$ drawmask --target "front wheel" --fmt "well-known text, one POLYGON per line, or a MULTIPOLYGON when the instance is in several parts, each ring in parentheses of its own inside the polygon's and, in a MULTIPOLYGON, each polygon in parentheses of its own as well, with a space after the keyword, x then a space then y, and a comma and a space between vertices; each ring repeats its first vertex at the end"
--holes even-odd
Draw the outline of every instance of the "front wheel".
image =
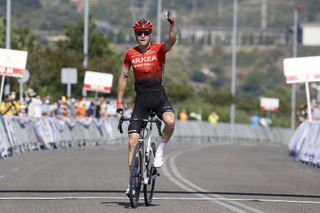
POLYGON ((130 203, 132 207, 132 208, 136 208, 138 205, 139 198, 140 194, 141 183, 142 179, 142 160, 141 145, 139 142, 135 147, 132 157, 130 172, 130 182, 129 180, 130 188, 129 195, 130 199, 130 203))
POLYGON ((156 151, 156 147, 155 143, 152 143, 151 146, 151 150, 149 151, 149 155, 145 155, 148 156, 145 161, 146 165, 145 165, 147 173, 148 180, 148 184, 144 184, 144 196, 145 204, 146 206, 150 206, 152 202, 154 191, 156 178, 158 173, 156 167, 153 166, 156 151))

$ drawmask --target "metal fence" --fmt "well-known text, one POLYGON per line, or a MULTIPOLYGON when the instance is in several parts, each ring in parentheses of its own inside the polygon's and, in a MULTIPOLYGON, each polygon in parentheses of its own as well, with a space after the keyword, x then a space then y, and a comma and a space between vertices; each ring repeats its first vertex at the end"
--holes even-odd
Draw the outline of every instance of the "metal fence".
MULTIPOLYGON (((45 117, 38 119, 23 117, 11 117, 3 116, 0 120, 0 158, 3 159, 7 157, 35 150, 47 149, 66 148, 77 146, 122 143, 127 143, 127 134, 121 134, 117 131, 118 119, 114 117, 106 119, 83 118, 81 119, 60 119, 49 117, 45 117)), ((177 121, 175 131, 171 142, 180 143, 188 142, 199 143, 208 143, 219 142, 223 143, 230 142, 244 142, 248 141, 267 142, 276 142, 286 144, 290 139, 293 132, 291 130, 282 128, 271 128, 255 127, 243 124, 236 124, 233 126, 226 123, 218 123, 214 125, 206 122, 198 121, 184 121, 186 122, 177 121)), ((127 129, 128 123, 123 123, 124 130, 127 129)), ((157 130, 152 133, 157 135, 157 130)))

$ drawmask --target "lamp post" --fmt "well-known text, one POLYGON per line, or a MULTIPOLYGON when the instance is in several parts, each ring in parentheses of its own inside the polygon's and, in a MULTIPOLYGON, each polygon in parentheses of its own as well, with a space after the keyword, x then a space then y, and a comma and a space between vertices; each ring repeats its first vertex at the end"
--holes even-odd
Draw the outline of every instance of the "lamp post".
POLYGON ((10 49, 11 47, 10 42, 11 44, 11 37, 10 39, 11 29, 11 0, 7 0, 6 19, 6 49, 10 49))
MULTIPOLYGON (((233 24, 232 43, 232 66, 231 85, 231 94, 233 98, 236 96, 236 82, 237 60, 237 32, 238 12, 238 0, 234 0, 233 7, 233 24)), ((236 107, 234 103, 232 103, 230 111, 230 121, 233 126, 235 122, 236 107)))
MULTIPOLYGON (((298 30, 299 16, 299 12, 303 10, 304 10, 304 6, 301 4, 297 4, 299 5, 296 5, 294 10, 293 31, 293 57, 297 57, 298 41, 298 30)), ((291 129, 294 129, 295 127, 295 120, 296 102, 296 84, 292 84, 291 95, 291 129)))
MULTIPOLYGON (((231 83, 231 93, 233 101, 236 96, 236 81, 237 61, 237 34, 238 14, 238 0, 234 0, 233 5, 233 22, 232 41, 232 64, 231 83)), ((230 113, 231 133, 231 139, 233 142, 234 138, 234 128, 235 130, 234 123, 235 125, 236 106, 234 102, 231 105, 230 109, 230 113)))
POLYGON ((158 0, 157 13, 157 43, 160 43, 161 41, 161 16, 162 4, 162 0, 158 0))
POLYGON ((88 36, 89 32, 88 28, 89 22, 89 0, 84 0, 84 30, 83 47, 83 53, 84 55, 83 66, 86 67, 88 66, 88 36))

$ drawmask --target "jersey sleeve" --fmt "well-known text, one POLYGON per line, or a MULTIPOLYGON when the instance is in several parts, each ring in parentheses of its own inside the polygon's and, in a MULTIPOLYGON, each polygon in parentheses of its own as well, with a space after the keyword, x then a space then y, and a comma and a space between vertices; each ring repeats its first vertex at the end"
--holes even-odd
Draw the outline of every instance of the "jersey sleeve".
POLYGON ((167 41, 163 42, 160 43, 161 47, 160 51, 163 51, 161 52, 166 53, 170 51, 172 47, 172 46, 169 45, 167 41))
POLYGON ((122 69, 121 73, 125 76, 128 76, 131 65, 131 59, 130 61, 129 51, 127 51, 124 56, 123 64, 122 65, 122 69))

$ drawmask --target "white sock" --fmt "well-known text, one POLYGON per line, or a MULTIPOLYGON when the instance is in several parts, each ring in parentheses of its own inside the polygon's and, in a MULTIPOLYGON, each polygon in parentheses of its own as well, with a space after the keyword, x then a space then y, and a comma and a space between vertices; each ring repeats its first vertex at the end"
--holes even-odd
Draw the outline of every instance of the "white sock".
POLYGON ((163 151, 165 147, 167 144, 167 142, 163 142, 163 140, 159 145, 157 149, 157 153, 163 153, 163 151))

